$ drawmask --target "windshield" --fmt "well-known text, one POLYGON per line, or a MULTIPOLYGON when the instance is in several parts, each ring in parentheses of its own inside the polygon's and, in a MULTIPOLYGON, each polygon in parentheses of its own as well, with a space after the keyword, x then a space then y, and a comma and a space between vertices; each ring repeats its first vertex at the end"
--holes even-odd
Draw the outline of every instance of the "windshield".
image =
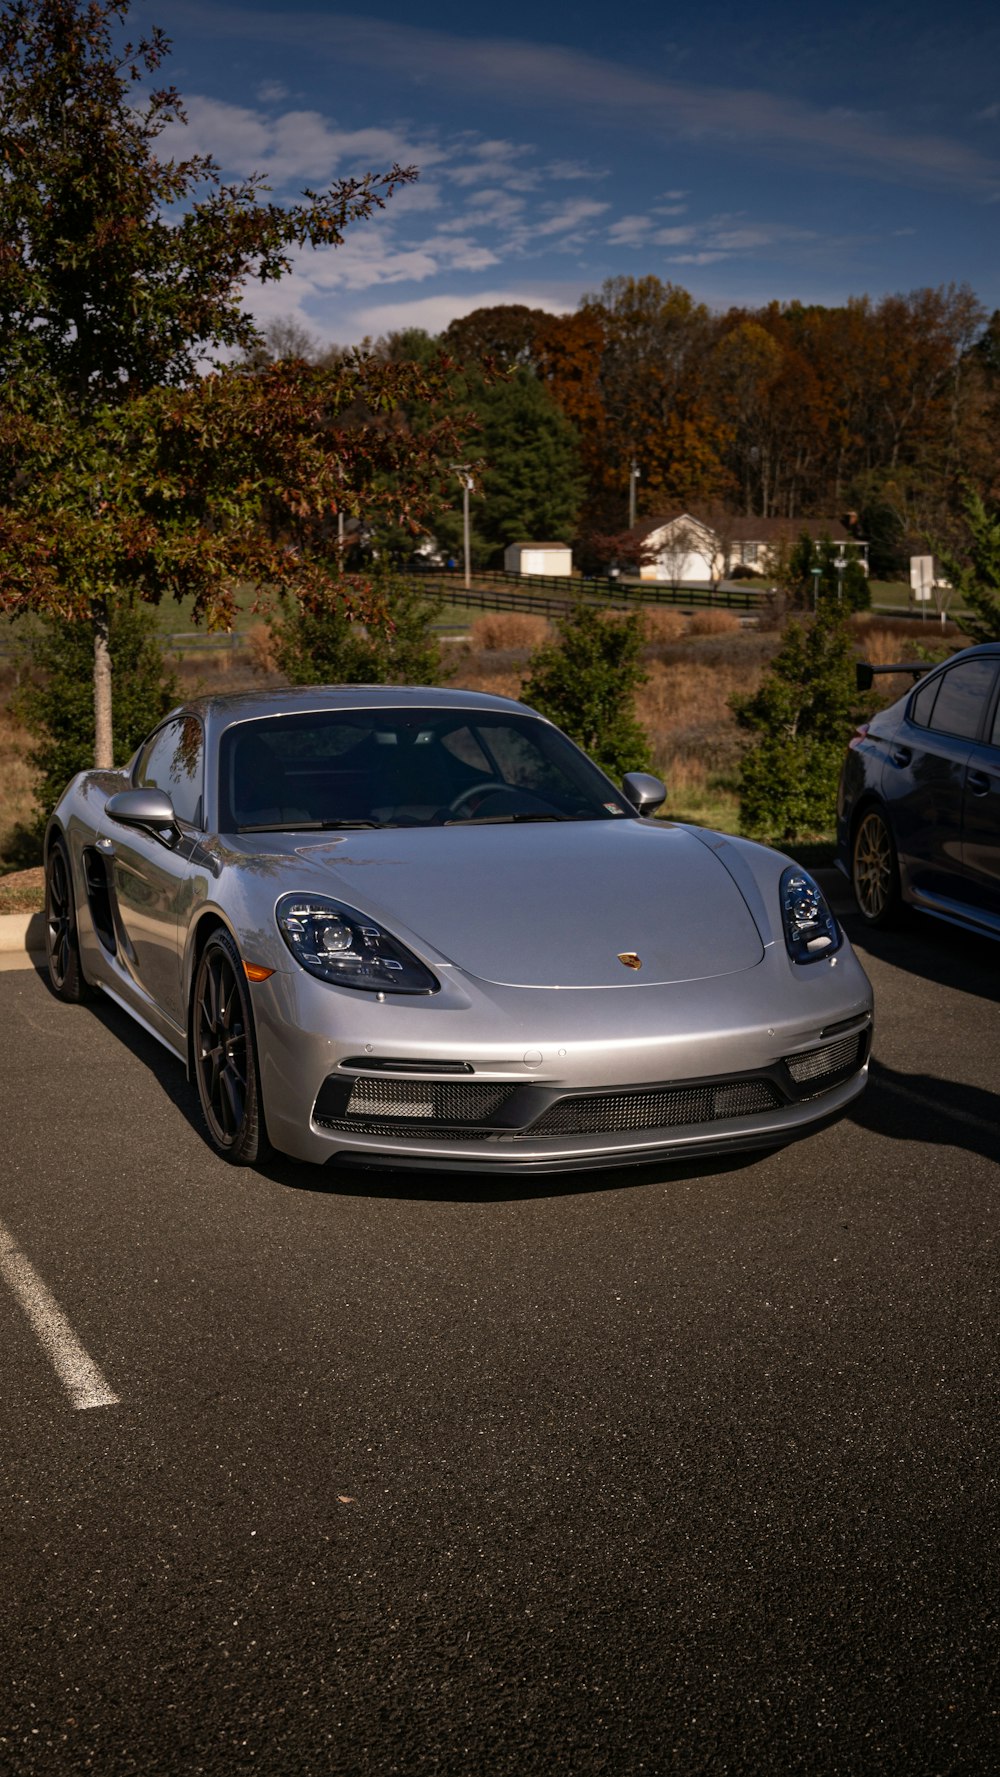
POLYGON ((220 831, 311 829, 621 818, 635 812, 583 753, 551 726, 534 716, 450 709, 327 711, 265 718, 232 726, 223 736, 220 749, 220 831))

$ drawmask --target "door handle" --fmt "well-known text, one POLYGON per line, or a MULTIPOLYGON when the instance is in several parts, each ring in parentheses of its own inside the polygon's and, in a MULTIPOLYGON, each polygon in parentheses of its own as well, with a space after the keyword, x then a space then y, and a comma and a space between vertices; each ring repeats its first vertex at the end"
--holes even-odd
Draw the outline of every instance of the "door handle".
POLYGON ((910 748, 903 746, 895 746, 890 749, 890 757, 893 763, 899 766, 904 766, 909 764, 912 757, 912 753, 910 748))
POLYGON ((970 790, 974 795, 981 796, 988 795, 990 788, 990 780, 986 773, 978 770, 970 770, 967 776, 967 784, 970 790))

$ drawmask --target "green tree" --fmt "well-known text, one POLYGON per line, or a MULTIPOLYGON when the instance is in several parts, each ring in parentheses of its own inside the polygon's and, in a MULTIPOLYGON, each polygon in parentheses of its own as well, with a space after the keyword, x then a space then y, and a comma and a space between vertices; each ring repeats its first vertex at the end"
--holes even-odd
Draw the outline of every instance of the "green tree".
POLYGON ((635 693, 646 677, 639 662, 644 640, 641 613, 635 612, 619 617, 582 604, 556 623, 558 639, 544 645, 530 657, 524 700, 556 723, 616 781, 629 771, 650 769, 649 740, 637 721, 634 706, 635 693))
POLYGON ((347 615, 342 598, 294 602, 270 625, 277 665, 293 684, 438 684, 443 675, 439 644, 431 626, 441 607, 409 578, 382 574, 355 586, 357 608, 366 611, 365 621, 347 615))
POLYGON ((476 530, 490 561, 502 566, 504 549, 513 542, 528 540, 570 542, 574 536, 583 490, 577 435, 542 383, 529 371, 516 371, 481 389, 475 407, 482 431, 476 445, 486 462, 482 476, 482 498, 474 502, 476 530))
POLYGON ((731 699, 731 707, 740 727, 754 738, 742 760, 740 778, 740 830, 753 838, 782 841, 832 832, 835 822, 836 795, 844 748, 858 713, 852 637, 846 616, 827 598, 811 622, 790 621, 783 633, 780 647, 759 689, 749 697, 731 699))
POLYGON ((976 643, 1000 639, 1000 508, 988 507, 977 490, 969 489, 966 494, 964 508, 967 532, 966 546, 962 553, 942 554, 940 560, 946 577, 954 587, 958 603, 965 606, 966 614, 962 619, 962 628, 976 643))
POLYGON ((812 610, 816 603, 839 605, 847 612, 867 609, 870 604, 870 590, 867 577, 859 561, 850 553, 851 545, 836 544, 827 536, 815 541, 804 530, 777 571, 779 581, 791 595, 794 605, 801 610, 812 610), (845 561, 844 569, 838 571, 837 562, 842 557, 845 561))
MULTIPOLYGON (((36 796, 42 812, 36 839, 69 778, 93 763, 95 713, 90 681, 92 642, 86 627, 56 618, 44 619, 30 649, 31 675, 16 695, 17 712, 37 741, 29 758, 39 774, 36 796)), ((109 652, 119 690, 114 702, 114 757, 126 760, 143 738, 180 698, 175 676, 166 669, 153 611, 146 606, 115 606, 109 621, 109 652)))
POLYGON ((269 201, 260 178, 226 186, 209 158, 161 159, 157 138, 184 113, 173 88, 146 89, 169 47, 159 29, 135 46, 120 41, 129 0, 5 0, 0 14, 0 609, 12 617, 33 609, 87 622, 93 647, 96 763, 113 762, 109 633, 115 610, 136 598, 193 597, 195 621, 229 627, 237 582, 335 598, 339 567, 329 527, 337 512, 386 512, 413 529, 441 491, 462 436, 448 415, 419 438, 390 422, 401 400, 434 400, 434 375, 356 351, 311 364, 298 354, 253 368, 261 337, 243 301, 245 284, 283 277, 298 248, 338 245, 350 223, 373 214, 414 169, 344 180, 286 207, 269 201))

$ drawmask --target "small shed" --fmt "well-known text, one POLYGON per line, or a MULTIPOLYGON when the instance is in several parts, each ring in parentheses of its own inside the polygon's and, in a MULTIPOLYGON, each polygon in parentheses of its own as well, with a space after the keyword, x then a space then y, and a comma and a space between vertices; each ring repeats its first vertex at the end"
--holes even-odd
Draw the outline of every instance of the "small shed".
POLYGON ((506 572, 525 575, 567 576, 572 573, 572 548, 564 543, 544 542, 522 542, 511 544, 505 549, 504 566, 506 572))

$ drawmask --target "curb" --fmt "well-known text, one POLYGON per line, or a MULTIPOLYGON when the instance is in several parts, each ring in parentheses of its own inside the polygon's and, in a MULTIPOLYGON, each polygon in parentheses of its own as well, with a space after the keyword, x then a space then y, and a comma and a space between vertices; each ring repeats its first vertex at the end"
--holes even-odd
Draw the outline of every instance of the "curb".
POLYGON ((0 968, 5 969, 34 966, 46 958, 46 933, 44 912, 38 912, 0 915, 0 968))

